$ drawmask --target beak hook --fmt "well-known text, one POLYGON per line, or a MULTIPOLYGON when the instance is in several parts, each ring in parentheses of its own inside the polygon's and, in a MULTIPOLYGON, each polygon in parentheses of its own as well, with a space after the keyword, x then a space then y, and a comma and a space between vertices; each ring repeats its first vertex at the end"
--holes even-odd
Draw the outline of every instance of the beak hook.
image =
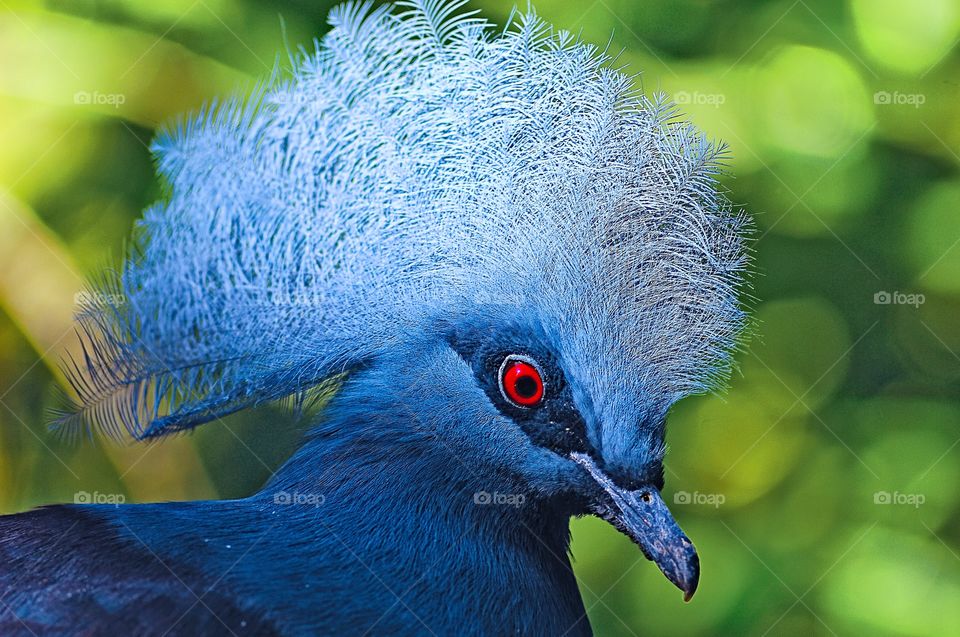
POLYGON ((699 581, 699 558, 694 546, 677 524, 657 490, 649 485, 633 491, 617 486, 609 476, 600 469, 592 458, 586 454, 574 452, 569 457, 583 467, 600 487, 601 495, 592 502, 593 513, 612 524, 616 528, 629 537, 640 547, 646 557, 656 563, 665 576, 684 592, 684 601, 689 601, 696 591, 699 581))

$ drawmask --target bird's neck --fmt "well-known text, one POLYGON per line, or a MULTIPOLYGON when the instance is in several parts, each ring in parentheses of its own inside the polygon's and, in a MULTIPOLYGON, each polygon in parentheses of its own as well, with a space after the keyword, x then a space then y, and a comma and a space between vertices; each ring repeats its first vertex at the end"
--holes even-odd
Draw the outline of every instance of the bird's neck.
POLYGON ((332 559, 360 580, 375 572, 371 586, 407 592, 403 600, 413 608, 440 604, 431 613, 455 623, 463 621, 463 608, 484 608, 494 633, 506 626, 522 632, 544 629, 543 621, 556 622, 559 634, 572 627, 572 635, 586 625, 581 598, 567 557, 569 512, 524 492, 514 480, 471 464, 427 434, 413 432, 402 423, 402 414, 379 413, 376 422, 351 422, 351 414, 331 418, 256 497, 267 506, 274 505, 291 519, 289 528, 307 536, 298 545, 313 547, 323 570, 332 559))
POLYGON ((564 556, 568 547, 568 524, 570 513, 553 502, 542 500, 527 492, 515 476, 502 474, 472 462, 427 433, 414 431, 397 423, 404 416, 379 413, 375 424, 350 422, 348 418, 333 418, 314 433, 310 439, 258 494, 260 500, 313 504, 329 522, 356 522, 358 518, 374 518, 396 530, 404 529, 415 535, 412 539, 429 545, 446 537, 429 538, 427 532, 461 535, 468 532, 478 541, 520 543, 529 542, 564 556))

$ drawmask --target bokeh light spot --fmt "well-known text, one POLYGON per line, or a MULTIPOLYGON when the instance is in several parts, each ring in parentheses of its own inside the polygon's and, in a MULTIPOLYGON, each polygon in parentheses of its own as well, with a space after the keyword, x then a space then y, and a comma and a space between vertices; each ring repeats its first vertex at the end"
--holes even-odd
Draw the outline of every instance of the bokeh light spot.
POLYGON ((762 107, 760 111, 768 141, 774 146, 786 151, 818 156, 840 156, 874 123, 872 97, 855 68, 841 56, 827 50, 804 46, 790 46, 782 48, 756 75, 754 89, 762 107))
POLYGON ((924 71, 944 56, 956 41, 960 30, 960 5, 954 0, 919 0, 907 2, 902 0, 851 0, 851 6, 859 39, 866 52, 873 61, 891 69, 905 73, 924 71))

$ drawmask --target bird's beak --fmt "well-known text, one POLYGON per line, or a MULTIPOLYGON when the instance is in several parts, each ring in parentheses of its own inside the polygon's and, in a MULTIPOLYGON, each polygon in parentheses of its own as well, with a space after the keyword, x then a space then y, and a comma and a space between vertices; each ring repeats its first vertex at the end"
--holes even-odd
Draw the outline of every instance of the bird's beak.
POLYGON ((689 601, 697 589, 699 578, 699 558, 694 546, 678 526, 657 490, 651 486, 633 490, 628 490, 617 486, 609 476, 600 469, 589 455, 573 452, 570 458, 585 468, 593 479, 600 485, 602 494, 591 503, 593 513, 605 520, 633 540, 641 549, 647 558, 656 563, 665 576, 684 592, 684 601, 689 601))

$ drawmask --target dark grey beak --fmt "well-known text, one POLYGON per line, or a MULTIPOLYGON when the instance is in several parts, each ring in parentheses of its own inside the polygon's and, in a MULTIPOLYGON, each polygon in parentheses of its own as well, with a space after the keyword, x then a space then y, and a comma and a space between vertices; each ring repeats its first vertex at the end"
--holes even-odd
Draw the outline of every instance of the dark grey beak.
POLYGON ((629 491, 617 486, 596 464, 589 455, 574 452, 570 458, 585 468, 602 489, 603 495, 592 503, 593 513, 605 520, 633 540, 641 549, 646 557, 656 563, 665 576, 684 592, 684 601, 689 601, 697 589, 699 578, 699 559, 694 546, 678 526, 657 490, 651 486, 629 491))

